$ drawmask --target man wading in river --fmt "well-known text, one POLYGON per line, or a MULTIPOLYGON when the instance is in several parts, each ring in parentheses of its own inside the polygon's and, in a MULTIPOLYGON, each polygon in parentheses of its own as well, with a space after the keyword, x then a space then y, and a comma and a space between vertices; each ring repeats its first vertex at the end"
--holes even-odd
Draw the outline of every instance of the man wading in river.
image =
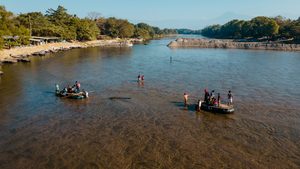
POLYGON ((184 93, 184 104, 185 108, 188 104, 187 105, 188 99, 188 94, 186 93, 184 93))

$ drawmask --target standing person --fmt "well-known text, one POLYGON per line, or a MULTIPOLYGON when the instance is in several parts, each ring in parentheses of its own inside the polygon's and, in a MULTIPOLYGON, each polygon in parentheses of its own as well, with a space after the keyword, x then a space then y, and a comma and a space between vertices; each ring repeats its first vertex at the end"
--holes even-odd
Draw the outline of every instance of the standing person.
POLYGON ((77 80, 75 83, 75 88, 77 93, 80 92, 80 86, 81 86, 79 82, 77 80))
POLYGON ((215 94, 213 93, 216 91, 212 90, 210 95, 210 99, 211 99, 215 98, 215 94))
POLYGON ((198 110, 196 111, 200 111, 201 109, 201 105, 202 103, 200 99, 198 101, 198 110))
POLYGON ((138 82, 142 81, 141 80, 141 75, 139 73, 138 78, 138 82))
POLYGON ((233 96, 231 92, 231 90, 229 90, 228 93, 228 105, 232 105, 233 101, 233 96))
POLYGON ((59 93, 60 92, 59 85, 57 84, 55 85, 56 89, 56 93, 59 93))
POLYGON ((220 93, 218 93, 217 101, 218 103, 218 108, 220 105, 220 93))
POLYGON ((144 75, 142 75, 141 78, 142 81, 144 81, 144 75))
POLYGON ((186 93, 184 93, 184 104, 185 108, 188 104, 187 105, 188 99, 188 94, 186 93))
POLYGON ((205 93, 204 98, 205 103, 208 103, 209 99, 209 91, 208 93, 207 89, 205 89, 204 92, 205 93))

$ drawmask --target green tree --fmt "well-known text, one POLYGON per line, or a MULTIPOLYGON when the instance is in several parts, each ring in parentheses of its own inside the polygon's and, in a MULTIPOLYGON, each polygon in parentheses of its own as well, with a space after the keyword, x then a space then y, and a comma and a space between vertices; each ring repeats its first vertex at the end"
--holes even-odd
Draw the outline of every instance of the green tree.
POLYGON ((241 35, 243 25, 244 23, 244 21, 237 20, 233 20, 227 23, 222 26, 221 25, 220 34, 223 36, 221 37, 230 38, 241 38, 242 34, 241 35))
POLYGON ((104 28, 105 29, 104 32, 105 34, 114 38, 118 37, 119 35, 118 25, 117 21, 118 22, 116 18, 112 17, 110 18, 108 18, 105 23, 104 28))
POLYGON ((253 37, 259 38, 262 37, 266 36, 269 37, 273 36, 277 34, 279 29, 279 25, 277 24, 275 20, 267 17, 264 17, 260 16, 262 17, 257 17, 253 18, 250 22, 251 22, 253 26, 252 33, 253 37))
MULTIPOLYGON (((40 12, 32 12, 30 13, 22 14, 17 17, 16 19, 18 20, 19 24, 29 29, 31 29, 31 32, 33 36, 48 36, 50 35, 46 32, 53 32, 54 23, 53 25, 50 21, 49 21, 47 17, 46 17, 40 12)), ((53 36, 53 33, 52 34, 49 36, 53 36)))
POLYGON ((49 19, 50 21, 56 25, 64 25, 69 23, 72 17, 73 16, 67 13, 67 9, 66 9, 62 6, 58 6, 56 10, 51 8, 46 11, 46 15, 49 19))
POLYGON ((135 28, 134 37, 139 38, 150 39, 151 37, 149 33, 146 29, 140 28, 136 26, 135 28))
POLYGON ((208 37, 220 37, 220 35, 221 25, 217 24, 218 25, 213 25, 206 27, 205 28, 201 30, 201 34, 208 37))
POLYGON ((100 33, 100 31, 97 26, 95 22, 88 19, 81 19, 83 20, 78 20, 77 24, 79 24, 75 27, 77 27, 77 32, 76 30, 77 36, 77 40, 83 41, 90 40, 95 40, 100 33))
POLYGON ((129 38, 133 36, 134 34, 134 25, 130 23, 126 20, 122 20, 122 22, 121 20, 118 26, 119 32, 119 37, 122 38, 129 38))
POLYGON ((150 38, 154 37, 155 33, 154 29, 152 29, 154 28, 149 25, 145 23, 138 23, 136 26, 136 27, 144 30, 147 31, 150 37, 150 38))

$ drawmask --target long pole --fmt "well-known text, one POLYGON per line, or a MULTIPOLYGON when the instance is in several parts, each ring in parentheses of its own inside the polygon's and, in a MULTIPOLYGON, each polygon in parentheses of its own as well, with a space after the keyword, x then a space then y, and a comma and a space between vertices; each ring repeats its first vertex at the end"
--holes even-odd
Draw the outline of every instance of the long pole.
POLYGON ((30 38, 32 35, 32 26, 30 16, 29 14, 29 26, 30 34, 30 38))

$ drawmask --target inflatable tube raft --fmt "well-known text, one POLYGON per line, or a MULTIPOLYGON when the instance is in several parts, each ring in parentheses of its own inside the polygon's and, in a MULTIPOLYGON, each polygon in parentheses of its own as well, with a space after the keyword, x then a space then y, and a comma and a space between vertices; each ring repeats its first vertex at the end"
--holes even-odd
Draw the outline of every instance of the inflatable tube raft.
POLYGON ((202 110, 215 113, 228 114, 234 113, 234 109, 233 106, 229 106, 224 104, 220 104, 220 106, 210 105, 204 102, 203 104, 202 102, 200 109, 201 107, 201 111, 202 110))

